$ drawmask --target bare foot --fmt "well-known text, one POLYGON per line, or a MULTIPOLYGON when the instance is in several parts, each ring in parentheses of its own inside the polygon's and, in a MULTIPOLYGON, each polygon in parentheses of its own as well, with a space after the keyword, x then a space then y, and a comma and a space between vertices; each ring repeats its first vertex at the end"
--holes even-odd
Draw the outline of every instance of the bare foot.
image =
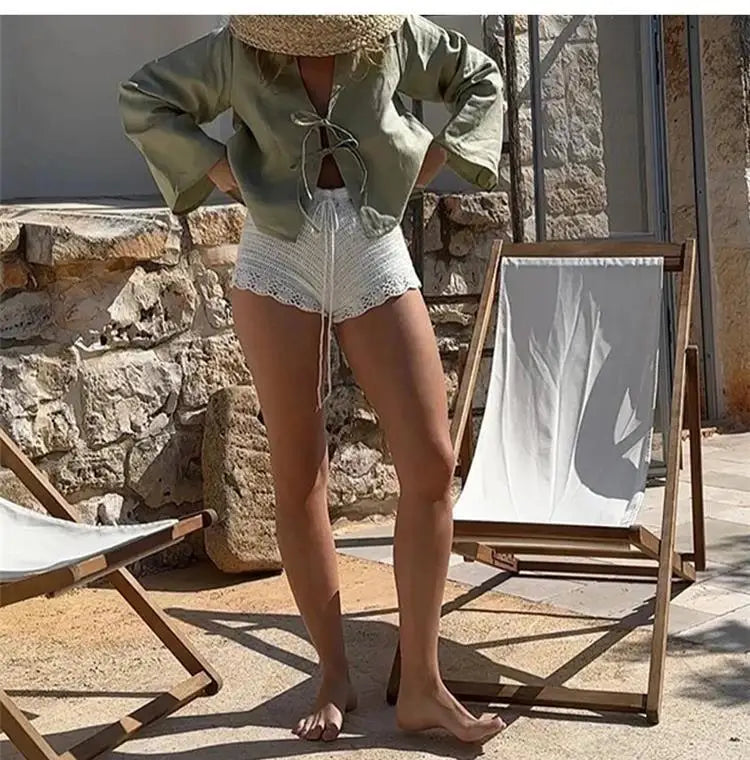
POLYGON ((397 724, 404 731, 419 731, 436 728, 442 728, 463 742, 472 743, 483 743, 504 729, 506 724, 498 717, 490 717, 476 718, 458 702, 442 683, 436 687, 420 690, 405 690, 402 683, 397 704, 397 724))
POLYGON ((337 738, 342 727, 345 713, 354 710, 357 705, 357 697, 348 678, 340 679, 324 679, 320 688, 313 712, 309 715, 301 719, 294 730, 295 734, 301 738, 313 741, 321 740, 326 741, 332 741, 337 738))

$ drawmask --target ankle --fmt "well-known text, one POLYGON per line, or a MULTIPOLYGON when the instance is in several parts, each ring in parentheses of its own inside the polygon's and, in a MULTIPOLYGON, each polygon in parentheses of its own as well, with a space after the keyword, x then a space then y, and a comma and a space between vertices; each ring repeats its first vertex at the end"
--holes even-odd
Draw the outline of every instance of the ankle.
POLYGON ((322 680, 327 683, 332 684, 344 682, 350 682, 350 677, 348 665, 347 663, 326 664, 321 663, 320 668, 320 672, 322 680))
POLYGON ((434 696, 440 693, 445 688, 439 672, 436 668, 429 668, 426 666, 418 669, 401 670, 399 690, 399 695, 416 696, 434 696))

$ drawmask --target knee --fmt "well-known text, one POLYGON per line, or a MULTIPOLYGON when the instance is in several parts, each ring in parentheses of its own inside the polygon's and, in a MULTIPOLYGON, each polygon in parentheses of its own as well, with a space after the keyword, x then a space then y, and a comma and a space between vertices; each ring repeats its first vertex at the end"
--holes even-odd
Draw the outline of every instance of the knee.
POLYGON ((456 461, 450 441, 446 436, 446 440, 427 440, 420 446, 419 451, 413 453, 412 460, 400 475, 402 495, 412 500, 427 504, 449 504, 451 488, 455 473, 456 461))
POLYGON ((277 512, 282 514, 289 513, 300 516, 300 511, 307 509, 316 510, 320 505, 321 500, 326 501, 328 482, 328 473, 327 460, 323 459, 317 462, 298 463, 297 467, 274 467, 274 488, 277 512))

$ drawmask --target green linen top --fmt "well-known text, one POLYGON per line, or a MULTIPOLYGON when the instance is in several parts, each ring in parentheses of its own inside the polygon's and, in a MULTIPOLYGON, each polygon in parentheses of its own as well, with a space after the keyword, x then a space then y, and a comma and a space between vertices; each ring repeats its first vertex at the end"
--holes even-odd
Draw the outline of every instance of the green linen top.
POLYGON ((324 156, 332 154, 368 237, 382 236, 400 223, 429 145, 433 140, 446 149, 448 165, 466 180, 486 191, 497 185, 502 139, 503 104, 501 76, 496 63, 455 32, 444 29, 420 16, 412 15, 386 40, 382 57, 376 64, 362 60, 355 68, 351 54, 336 56, 333 87, 327 114, 319 115, 313 107, 296 64, 283 65, 277 77, 268 82, 259 68, 256 52, 221 28, 144 66, 119 88, 120 109, 125 132, 141 152, 166 202, 175 213, 187 213, 203 203, 214 188, 206 172, 225 155, 236 178, 242 199, 258 229, 279 238, 296 239, 305 218, 311 218, 314 187, 324 156), (449 121, 436 137, 406 108, 401 96, 445 103, 450 111, 449 121), (226 145, 208 136, 200 126, 232 108, 235 132, 226 145))

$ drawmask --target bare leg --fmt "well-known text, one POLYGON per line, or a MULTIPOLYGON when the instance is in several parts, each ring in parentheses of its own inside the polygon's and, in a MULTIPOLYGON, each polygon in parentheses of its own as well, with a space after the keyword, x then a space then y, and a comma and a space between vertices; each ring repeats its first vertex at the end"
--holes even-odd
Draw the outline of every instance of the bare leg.
POLYGON ((285 570, 295 599, 320 660, 322 682, 317 702, 311 714, 299 721, 294 732, 303 738, 333 740, 340 731, 345 711, 355 707, 356 699, 350 684, 342 629, 339 584, 335 550, 327 505, 328 462, 323 417, 316 405, 320 317, 243 290, 234 290, 233 307, 235 327, 255 382, 268 432, 276 497, 277 536, 285 570))
POLYGON ((464 741, 481 742, 503 728, 500 718, 476 719, 445 688, 439 672, 438 653, 439 620, 452 538, 450 487, 455 466, 450 440, 446 396, 442 368, 432 327, 420 292, 411 291, 355 319, 342 322, 338 330, 340 343, 356 378, 377 411, 386 434, 402 488, 396 524, 394 561, 400 611, 401 682, 396 716, 402 729, 413 730, 441 727, 464 741))

